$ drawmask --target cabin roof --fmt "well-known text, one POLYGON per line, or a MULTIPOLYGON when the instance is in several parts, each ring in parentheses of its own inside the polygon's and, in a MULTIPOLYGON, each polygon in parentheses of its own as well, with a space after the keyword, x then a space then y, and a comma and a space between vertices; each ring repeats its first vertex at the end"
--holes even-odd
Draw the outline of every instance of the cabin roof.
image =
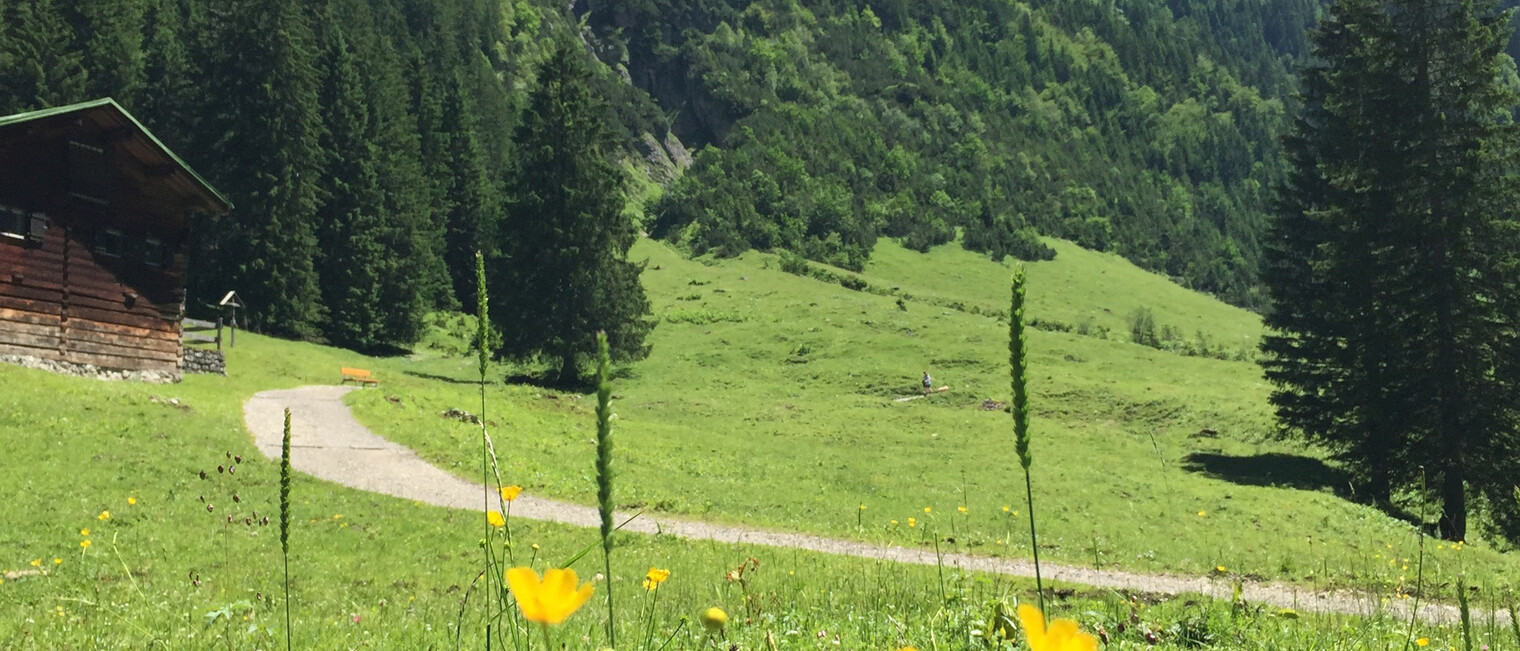
POLYGON ((145 169, 163 169, 162 178, 156 178, 153 182, 162 182, 173 192, 195 200, 191 203, 204 212, 224 213, 232 208, 232 203, 155 136, 132 115, 110 97, 92 101, 0 117, 0 140, 13 133, 27 130, 28 126, 44 128, 50 122, 67 123, 71 120, 89 121, 105 132, 119 132, 125 134, 121 151, 139 161, 145 169))

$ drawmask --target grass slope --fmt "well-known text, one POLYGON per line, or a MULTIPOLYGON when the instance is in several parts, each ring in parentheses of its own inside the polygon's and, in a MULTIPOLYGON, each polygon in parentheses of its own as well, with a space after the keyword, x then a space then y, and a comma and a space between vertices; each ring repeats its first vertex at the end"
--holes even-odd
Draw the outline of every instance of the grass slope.
MULTIPOLYGON (((885 244, 865 274, 874 289, 895 286, 911 295, 900 310, 895 298, 783 273, 776 257, 753 252, 729 261, 687 260, 660 243, 643 241, 633 255, 650 261, 644 277, 658 319, 651 358, 627 370, 617 389, 619 501, 626 508, 883 542, 926 545, 936 534, 973 553, 1025 556, 1022 487, 1014 461, 1008 413, 981 409, 983 399, 1007 399, 1006 323, 948 306, 954 301, 997 308, 1005 299, 1009 268, 946 246, 915 266, 909 253, 885 244), (914 393, 920 371, 927 368, 953 391, 921 400, 894 402, 914 393)), ((1335 494, 1344 478, 1313 454, 1269 438, 1268 388, 1252 363, 1181 356, 1111 339, 1037 330, 1031 334, 1036 499, 1047 560, 1193 574, 1221 571, 1307 584, 1411 590, 1418 560, 1413 528, 1335 494)), ((1062 255, 1031 267, 1032 317, 1053 320, 1107 319, 1114 329, 1132 306, 1152 306, 1159 322, 1203 330, 1219 340, 1250 340, 1261 328, 1254 316, 1184 290, 1110 256, 1087 253, 1056 242, 1062 255)), ((510 480, 550 496, 588 503, 594 500, 587 457, 593 447, 592 398, 529 386, 492 384, 487 412, 510 480)), ((447 408, 480 408, 468 360, 431 358, 399 362, 381 390, 351 394, 357 417, 375 430, 468 477, 475 457, 475 429, 438 417, 447 408)), ((1449 581, 1462 570, 1498 586, 1514 583, 1515 562, 1478 544, 1458 550, 1431 542, 1426 567, 1449 581)))
MULTIPOLYGON (((229 356, 232 378, 192 376, 175 386, 99 382, 0 365, 0 432, 7 454, 0 456, 0 578, 0 649, 282 648, 284 634, 277 528, 227 524, 226 514, 275 516, 278 468, 256 452, 242 424, 241 402, 258 390, 333 382, 338 365, 364 365, 390 382, 427 388, 426 380, 402 379, 411 362, 365 358, 343 351, 243 334, 229 356), (217 472, 218 465, 238 468, 235 474, 217 472)), ((995 605, 1028 594, 1028 582, 781 550, 631 535, 618 538, 614 580, 620 593, 620 639, 641 639, 641 613, 654 612, 656 643, 671 635, 670 649, 711 648, 691 622, 700 608, 718 604, 732 615, 727 638, 742 648, 962 648, 986 636, 995 605), (656 601, 637 584, 650 565, 672 570, 656 601), (758 561, 741 582, 725 580, 725 574, 752 556, 758 561)), ((299 476, 294 481, 292 552, 294 648, 453 648, 462 595, 479 568, 480 516, 365 493, 299 476)), ((1404 639, 1404 627, 1387 617, 1301 616, 1204 600, 1163 602, 1108 593, 1081 593, 1051 606, 1052 613, 1079 618, 1087 630, 1108 630, 1116 648, 1191 648, 1208 640, 1242 649, 1300 648, 1299 640, 1334 640, 1315 649, 1383 649, 1404 639)), ((593 531, 514 521, 518 557, 539 566, 564 559, 594 538, 593 531)), ((556 633, 569 648, 599 648, 602 612, 599 597, 556 633)), ((463 648, 482 648, 479 593, 463 618, 463 648)), ((1421 625, 1415 633, 1455 644, 1457 629, 1421 625)), ((1506 640, 1504 630, 1480 623, 1481 640, 1506 640)), ((590 456, 554 461, 591 468, 590 456)), ((626 477, 618 490, 638 490, 626 477)), ((585 576, 598 563, 581 563, 585 576)))

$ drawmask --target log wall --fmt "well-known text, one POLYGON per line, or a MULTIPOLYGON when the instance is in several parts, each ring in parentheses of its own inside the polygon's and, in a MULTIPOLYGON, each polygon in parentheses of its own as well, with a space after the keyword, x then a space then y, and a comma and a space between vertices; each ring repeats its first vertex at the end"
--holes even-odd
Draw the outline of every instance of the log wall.
POLYGON ((95 229, 58 218, 39 243, 0 237, 0 354, 24 355, 115 369, 178 372, 180 367, 180 285, 175 270, 154 269, 136 261, 99 255, 91 250, 95 229))

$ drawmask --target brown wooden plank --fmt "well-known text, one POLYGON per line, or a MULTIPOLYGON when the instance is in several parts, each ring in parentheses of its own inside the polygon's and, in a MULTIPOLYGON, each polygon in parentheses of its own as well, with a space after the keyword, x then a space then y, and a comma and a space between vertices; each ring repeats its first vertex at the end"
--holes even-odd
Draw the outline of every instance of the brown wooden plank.
POLYGON ((104 368, 122 370, 152 370, 172 372, 176 372, 180 369, 178 360, 170 361, 146 359, 128 356, 90 353, 75 351, 68 351, 63 359, 70 362, 84 364, 90 364, 104 368))
POLYGON ((0 308, 0 321, 45 325, 49 325, 56 328, 60 323, 60 317, 56 314, 50 314, 5 308, 0 308))
POLYGON ((67 315, 70 323, 77 319, 140 328, 172 332, 177 332, 177 322, 164 319, 158 316, 148 317, 109 310, 102 310, 79 306, 70 306, 67 315))
POLYGON ((72 349, 83 343, 90 342, 101 345, 179 356, 180 344, 179 339, 167 339, 148 337, 139 337, 68 328, 65 336, 68 348, 72 349))
POLYGON ((100 332, 125 336, 147 337, 165 341, 172 341, 178 338, 178 333, 172 331, 144 328, 100 322, 78 318, 69 320, 69 328, 74 329, 95 332, 100 332))
POLYGON ((0 355, 10 355, 35 357, 43 359, 56 360, 62 359, 62 356, 56 346, 49 348, 41 348, 0 343, 0 355))
POLYGON ((62 307, 60 301, 38 301, 6 296, 0 293, 0 308, 6 308, 23 311, 53 315, 60 315, 62 307))
POLYGON ((60 341, 60 332, 55 329, 49 334, 31 334, 15 331, 8 328, 0 328, 0 343, 21 346, 40 348, 58 348, 60 341))
POLYGON ((90 354, 98 354, 149 360, 176 362, 181 357, 177 345, 171 350, 153 350, 113 344, 93 339, 79 340, 71 335, 68 338, 66 350, 71 353, 76 352, 90 354))
POLYGON ((0 320, 0 331, 26 335, 49 337, 55 337, 59 336, 61 329, 56 319, 52 324, 42 323, 35 323, 7 320, 0 320))
POLYGON ((162 318, 162 314, 155 305, 140 298, 130 307, 118 296, 116 300, 105 299, 82 295, 71 294, 65 303, 71 313, 76 308, 110 311, 147 318, 162 318))
POLYGON ((55 303, 59 303, 62 298, 61 293, 57 291, 9 283, 0 283, 0 297, 55 303))

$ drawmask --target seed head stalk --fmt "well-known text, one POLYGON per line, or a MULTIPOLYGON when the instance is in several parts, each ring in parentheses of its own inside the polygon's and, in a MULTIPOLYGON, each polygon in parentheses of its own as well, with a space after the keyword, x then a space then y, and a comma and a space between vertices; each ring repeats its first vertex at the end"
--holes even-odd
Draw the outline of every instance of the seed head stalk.
POLYGON ((290 578, 288 561, 290 509, 289 500, 290 493, 291 447, 291 410, 287 407, 284 411, 280 473, 279 507, 280 513, 280 541, 282 554, 284 581, 284 603, 287 645, 287 651, 293 648, 290 607, 290 578))
MULTIPOLYGON (((481 405, 480 409, 482 466, 483 513, 491 512, 490 443, 485 423, 486 391, 486 375, 488 370, 491 329, 489 323, 488 303, 483 256, 478 250, 475 255, 477 288, 477 338, 479 382, 481 405)), ((488 518, 484 518, 483 552, 484 556, 482 575, 486 577, 485 602, 485 639, 489 650, 491 639, 492 590, 491 585, 493 570, 493 527, 488 518)))
POLYGON ((610 352, 606 332, 597 332, 597 456, 596 461, 598 497, 605 575, 607 579, 606 594, 608 617, 607 631, 609 647, 616 648, 612 573, 610 563, 611 538, 613 530, 612 471, 612 422, 610 375, 610 352))
POLYGON ((1027 340, 1025 331, 1026 277, 1024 268, 1020 265, 1013 275, 1011 307, 1009 315, 1010 331, 1010 365, 1012 392, 1012 404, 1011 411, 1014 423, 1015 447, 1024 474, 1031 544, 1035 569, 1038 605, 1044 613, 1043 590, 1038 551, 1037 534, 1030 468, 1032 463, 1032 455, 1030 450, 1028 393, 1027 384, 1027 340))

